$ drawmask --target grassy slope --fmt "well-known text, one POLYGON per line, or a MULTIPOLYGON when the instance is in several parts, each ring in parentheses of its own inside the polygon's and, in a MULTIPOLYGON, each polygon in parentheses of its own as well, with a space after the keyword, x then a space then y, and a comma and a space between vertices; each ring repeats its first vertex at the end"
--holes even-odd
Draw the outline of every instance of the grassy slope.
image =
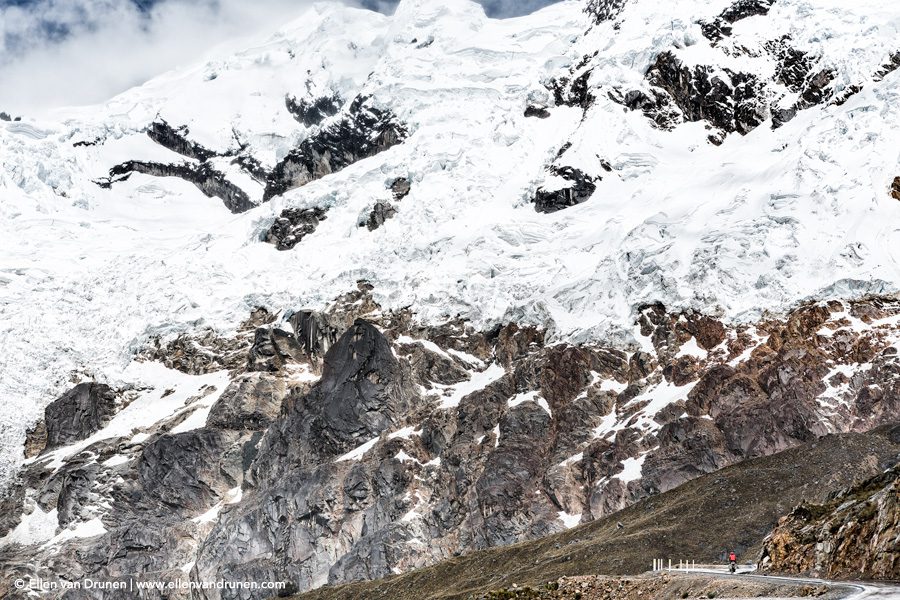
POLYGON ((642 501, 618 513, 553 536, 519 544, 470 553, 409 573, 380 580, 320 589, 297 597, 306 600, 338 600, 384 598, 399 600, 433 598, 461 598, 513 584, 537 585, 565 576, 588 574, 633 574, 649 570, 652 557, 684 558, 704 562, 718 561, 727 547, 740 549, 740 560, 755 560, 762 540, 773 528, 778 519, 802 500, 821 501, 827 493, 877 473, 896 460, 900 449, 900 425, 866 434, 830 435, 812 443, 768 457, 748 461, 693 480, 672 491, 642 501))

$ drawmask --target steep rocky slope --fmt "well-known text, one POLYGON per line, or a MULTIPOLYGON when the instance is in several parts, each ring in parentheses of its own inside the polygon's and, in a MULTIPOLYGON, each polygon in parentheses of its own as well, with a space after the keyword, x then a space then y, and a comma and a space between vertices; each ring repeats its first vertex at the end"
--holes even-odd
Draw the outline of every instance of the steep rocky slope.
POLYGON ((306 600, 358 600, 383 597, 405 600, 420 598, 464 598, 518 585, 539 588, 562 577, 594 576, 598 573, 637 574, 650 569, 652 558, 659 556, 723 563, 730 547, 738 550, 741 562, 755 559, 765 536, 787 509, 802 498, 811 503, 824 501, 829 491, 846 487, 844 482, 859 481, 889 465, 896 464, 900 432, 895 425, 870 434, 837 434, 764 458, 751 460, 698 478, 674 490, 644 500, 616 514, 540 540, 464 554, 430 567, 383 580, 329 587, 298 596, 306 600), (832 465, 826 473, 819 466, 824 464, 832 465))
POLYGON ((900 574, 900 468, 895 467, 848 489, 833 493, 824 504, 801 504, 780 521, 773 533, 766 539, 760 564, 762 570, 784 573, 807 573, 827 578, 846 579, 897 579, 900 574))
MULTIPOLYGON (((223 340, 205 332, 147 346, 141 368, 166 381, 163 386, 104 391, 116 416, 63 421, 59 407, 100 397, 75 390, 50 405, 29 439, 30 448, 46 447, 30 460, 3 506, 7 573, 128 580, 149 573, 164 579, 284 581, 292 591, 403 572, 466 552, 539 538, 597 519, 670 489, 690 494, 692 479, 753 458, 770 455, 838 431, 865 431, 896 418, 900 302, 889 298, 809 304, 786 317, 735 330, 698 313, 669 314, 659 304, 643 309, 636 327, 646 350, 545 343, 545 332, 513 325, 479 333, 461 320, 424 328, 406 311, 383 311, 364 284, 323 313, 300 311, 278 318, 257 310, 237 337, 223 340), (54 433, 65 427, 67 445, 60 447, 54 433)), ((721 552, 721 540, 745 551, 769 531, 775 519, 802 498, 813 480, 817 492, 843 486, 863 472, 877 472, 896 451, 868 443, 838 451, 827 440, 810 460, 810 478, 788 483, 798 465, 777 476, 756 465, 739 471, 744 479, 696 504, 705 511, 735 511, 724 530, 708 527, 700 559, 721 552)), ((637 569, 631 550, 613 545, 606 568, 637 569)), ((236 598, 231 590, 209 590, 205 598, 236 598)), ((680 515, 690 529, 702 515, 680 515)), ((660 538, 654 544, 671 552, 680 550, 660 538)))

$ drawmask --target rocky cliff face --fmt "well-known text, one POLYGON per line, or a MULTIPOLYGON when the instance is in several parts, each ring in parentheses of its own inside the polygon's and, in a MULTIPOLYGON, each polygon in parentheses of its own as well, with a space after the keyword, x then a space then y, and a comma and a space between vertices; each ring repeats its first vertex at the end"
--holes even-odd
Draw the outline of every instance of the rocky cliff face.
MULTIPOLYGON (((76 575, 125 580, 150 571, 168 578, 280 581, 297 592, 330 583, 381 577, 429 564, 460 552, 536 538, 603 516, 650 496, 744 459, 772 454, 834 431, 864 431, 896 418, 900 301, 893 298, 809 304, 787 316, 735 329, 698 312, 671 314, 661 304, 644 307, 637 325, 644 349, 546 344, 543 331, 511 324, 490 332, 477 332, 461 321, 434 327, 418 326, 406 312, 382 312, 364 285, 322 314, 299 311, 276 323, 259 313, 247 322, 258 324, 254 336, 244 332, 229 342, 168 345, 181 358, 168 364, 195 373, 190 379, 215 376, 222 364, 234 365, 219 383, 141 392, 148 397, 189 396, 155 424, 122 434, 103 434, 126 412, 80 386, 50 406, 61 406, 80 398, 98 412, 114 406, 114 420, 70 419, 49 408, 44 422, 53 444, 29 464, 6 503, 11 509, 3 525, 16 560, 4 560, 6 573, 40 575, 64 569, 76 575), (190 360, 190 354, 243 347, 245 362, 190 360), (40 518, 52 521, 42 545, 30 545, 24 531, 40 518), (73 433, 57 441, 61 426, 73 433)), ((867 513, 892 510, 890 490, 868 503, 867 513)), ((204 598, 238 598, 234 590, 207 590, 204 598)), ((122 391, 136 405, 144 400, 134 392, 122 391)), ((164 346, 153 346, 151 356, 163 358, 164 346)))
POLYGON ((896 466, 881 474, 846 490, 833 494, 826 504, 801 504, 780 520, 778 526, 766 540, 759 565, 762 570, 778 573, 806 574, 833 579, 875 580, 880 579, 895 580, 900 572, 900 467, 896 466))

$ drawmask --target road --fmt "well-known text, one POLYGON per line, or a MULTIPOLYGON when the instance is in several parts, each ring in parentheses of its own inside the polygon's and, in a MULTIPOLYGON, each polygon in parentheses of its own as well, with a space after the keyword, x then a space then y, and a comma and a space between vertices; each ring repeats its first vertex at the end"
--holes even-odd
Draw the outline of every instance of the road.
POLYGON ((754 574, 752 570, 740 571, 733 575, 723 568, 722 570, 710 569, 686 569, 678 572, 707 573, 726 578, 752 579, 762 581, 782 581, 788 583, 823 585, 839 590, 843 589, 847 590, 847 595, 841 600, 900 600, 900 584, 845 581, 834 581, 812 578, 763 575, 754 574))

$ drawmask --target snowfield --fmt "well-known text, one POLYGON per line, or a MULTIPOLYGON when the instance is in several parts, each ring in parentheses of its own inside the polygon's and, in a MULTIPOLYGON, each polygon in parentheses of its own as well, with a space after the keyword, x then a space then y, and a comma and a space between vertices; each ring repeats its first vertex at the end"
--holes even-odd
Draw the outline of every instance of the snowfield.
MULTIPOLYGON (((206 61, 165 74, 100 106, 59 110, 0 125, 0 425, 0 488, 20 463, 24 435, 50 401, 79 379, 158 385, 129 379, 131 359, 151 335, 172 335, 206 325, 228 334, 258 305, 278 311, 321 307, 365 278, 385 309, 410 306, 422 321, 438 322, 460 314, 481 328, 505 320, 541 325, 557 340, 633 342, 634 307, 655 300, 674 308, 694 307, 729 320, 749 320, 766 311, 779 312, 808 297, 843 297, 898 290, 900 278, 900 203, 888 195, 891 179, 900 173, 900 72, 868 82, 900 40, 900 14, 891 0, 777 0, 769 15, 738 22, 729 40, 715 48, 700 33, 697 21, 715 18, 731 0, 630 1, 618 21, 592 26, 579 1, 561 2, 524 18, 488 20, 479 5, 463 0, 403 0, 392 17, 331 3, 316 4, 275 34, 246 49, 220 49, 206 61), (154 119, 189 128, 189 139, 221 152, 243 142, 267 169, 313 131, 292 118, 284 97, 312 98, 336 92, 347 104, 361 94, 397 115, 411 133, 403 143, 237 216, 184 180, 136 174, 106 190, 93 183, 114 165, 130 159, 191 162, 153 142, 143 131, 154 119), (641 89, 645 70, 659 52, 672 49, 686 64, 714 64, 771 76, 775 66, 764 57, 736 57, 727 48, 755 48, 783 34, 836 69, 838 85, 867 84, 843 105, 813 107, 775 131, 765 123, 745 136, 730 133, 720 147, 709 143, 703 123, 684 123, 671 132, 654 128, 640 111, 628 111, 608 98, 603 86, 641 89), (547 167, 567 142, 564 163, 601 178, 590 201, 552 214, 536 213, 530 201, 539 185, 553 186, 547 167), (279 252, 260 237, 284 207, 328 207, 327 219, 292 251, 279 252), (591 109, 553 105, 545 84, 596 51, 590 85, 601 88, 591 109), (390 200, 389 183, 400 176, 413 182, 395 217, 374 232, 358 226, 378 200, 390 200), (549 119, 524 117, 529 101, 551 105, 549 119)), ((228 176, 259 202, 253 181, 239 172, 228 176)), ((639 477, 640 464, 628 464, 621 478, 639 477)))

